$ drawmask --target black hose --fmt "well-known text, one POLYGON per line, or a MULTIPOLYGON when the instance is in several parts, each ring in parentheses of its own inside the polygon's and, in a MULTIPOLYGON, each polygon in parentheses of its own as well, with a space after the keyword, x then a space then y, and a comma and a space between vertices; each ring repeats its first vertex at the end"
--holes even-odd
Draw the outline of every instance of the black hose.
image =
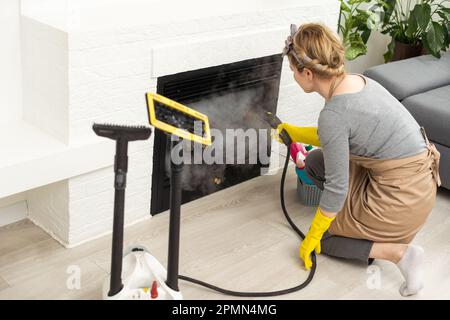
MULTIPOLYGON (((314 250, 311 254, 312 264, 309 274, 306 280, 302 283, 297 286, 283 290, 267 292, 243 292, 227 290, 199 280, 185 276, 179 274, 179 279, 191 282, 224 294, 226 295, 242 297, 266 297, 283 295, 295 292, 300 290, 306 287, 312 280, 314 276, 316 268, 316 256, 314 250)), ((296 233, 304 240, 305 236, 299 228, 295 224, 290 217, 286 208, 285 204, 284 193, 284 189, 287 171, 289 163, 289 146, 288 149, 288 154, 287 154, 282 174, 280 185, 280 194, 281 206, 284 214, 287 220, 296 233)))

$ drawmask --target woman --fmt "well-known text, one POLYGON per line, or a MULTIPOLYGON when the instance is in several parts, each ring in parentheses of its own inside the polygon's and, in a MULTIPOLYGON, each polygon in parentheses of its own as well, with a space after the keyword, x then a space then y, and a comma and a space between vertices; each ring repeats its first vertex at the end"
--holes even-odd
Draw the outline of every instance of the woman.
POLYGON ((309 178, 323 191, 320 203, 310 228, 300 247, 300 256, 308 270, 312 265, 310 255, 313 250, 332 256, 365 261, 369 263, 375 259, 383 259, 395 263, 403 274, 405 281, 399 291, 404 296, 415 294, 422 288, 424 252, 421 247, 410 244, 416 234, 424 224, 434 205, 437 187, 440 183, 438 172, 440 154, 428 140, 424 131, 402 104, 378 83, 362 75, 344 73, 344 49, 337 37, 324 25, 309 23, 297 28, 292 26, 283 54, 287 56, 296 81, 305 92, 316 92, 325 98, 325 104, 319 115, 318 128, 297 127, 284 123, 277 130, 285 129, 295 141, 321 146, 307 156, 305 169, 309 178))

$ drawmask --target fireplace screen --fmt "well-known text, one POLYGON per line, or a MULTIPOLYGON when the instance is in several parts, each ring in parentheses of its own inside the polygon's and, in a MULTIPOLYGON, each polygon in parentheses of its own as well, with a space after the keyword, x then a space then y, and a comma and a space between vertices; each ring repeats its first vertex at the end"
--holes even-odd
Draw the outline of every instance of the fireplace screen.
MULTIPOLYGON (((158 78, 158 93, 207 115, 209 119, 213 144, 205 148, 184 140, 174 149, 181 155, 185 163, 182 179, 182 201, 185 203, 261 175, 261 169, 269 165, 270 147, 270 129, 263 119, 265 111, 276 112, 282 61, 279 54, 245 61, 166 76, 158 78)), ((170 154, 171 138, 160 131, 156 129, 153 158, 151 214, 156 214, 169 209, 170 179, 170 154)))

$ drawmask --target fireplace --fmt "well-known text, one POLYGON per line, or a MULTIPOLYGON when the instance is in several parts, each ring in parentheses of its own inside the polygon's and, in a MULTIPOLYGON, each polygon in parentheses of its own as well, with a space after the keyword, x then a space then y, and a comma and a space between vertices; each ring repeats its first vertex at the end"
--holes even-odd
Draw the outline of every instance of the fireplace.
MULTIPOLYGON (((253 178, 259 176, 264 167, 268 167, 268 161, 262 161, 260 154, 265 155, 264 160, 270 156, 270 129, 263 120, 264 113, 268 111, 276 113, 282 62, 280 55, 273 55, 233 63, 160 77, 157 81, 157 93, 179 102, 208 115, 211 129, 224 133, 228 129, 234 130, 240 129, 244 132, 249 129, 256 129, 266 135, 260 142, 259 134, 255 144, 245 139, 245 151, 238 154, 235 149, 234 161, 230 162, 209 164, 204 163, 185 164, 182 179, 182 201, 185 203, 253 178), (256 162, 249 161, 250 150, 258 149, 256 162)), ((171 140, 169 136, 156 129, 154 144, 151 201, 151 214, 154 215, 169 209, 170 179, 170 152, 171 140)), ((235 147, 236 140, 227 136, 223 144, 224 148, 235 147)), ((194 150, 197 146, 192 145, 190 149, 194 150)))

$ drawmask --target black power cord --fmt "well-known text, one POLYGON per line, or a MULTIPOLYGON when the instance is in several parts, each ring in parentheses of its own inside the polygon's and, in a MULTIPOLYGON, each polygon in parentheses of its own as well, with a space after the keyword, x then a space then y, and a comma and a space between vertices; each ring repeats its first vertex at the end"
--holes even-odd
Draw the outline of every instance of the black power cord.
MULTIPOLYGON (((309 274, 306 280, 302 283, 297 286, 283 290, 267 292, 245 292, 233 291, 221 288, 205 282, 200 280, 181 275, 180 274, 178 278, 185 281, 191 282, 196 284, 213 290, 222 293, 226 295, 242 297, 266 297, 283 295, 295 292, 300 290, 306 287, 312 280, 314 276, 316 269, 316 256, 314 250, 311 254, 312 264, 309 274)), ((288 222, 297 234, 304 240, 305 236, 299 228, 295 224, 290 217, 285 205, 284 193, 284 189, 287 171, 289 163, 289 151, 290 149, 288 144, 288 154, 287 154, 282 174, 280 185, 280 194, 281 206, 284 214, 288 222)))

